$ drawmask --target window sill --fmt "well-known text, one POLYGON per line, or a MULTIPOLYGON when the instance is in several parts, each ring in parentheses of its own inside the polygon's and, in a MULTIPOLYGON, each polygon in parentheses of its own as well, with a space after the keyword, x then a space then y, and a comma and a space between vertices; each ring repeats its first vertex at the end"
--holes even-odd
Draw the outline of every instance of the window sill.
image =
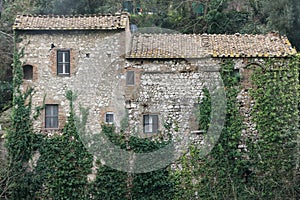
POLYGON ((55 130, 55 131, 59 130, 63 130, 64 129, 56 128, 45 128, 42 130, 47 131, 51 131, 55 130))
POLYGON ((113 123, 111 123, 105 122, 105 125, 112 126, 115 124, 113 123))
POLYGON ((70 77, 70 74, 57 74, 58 77, 70 77))

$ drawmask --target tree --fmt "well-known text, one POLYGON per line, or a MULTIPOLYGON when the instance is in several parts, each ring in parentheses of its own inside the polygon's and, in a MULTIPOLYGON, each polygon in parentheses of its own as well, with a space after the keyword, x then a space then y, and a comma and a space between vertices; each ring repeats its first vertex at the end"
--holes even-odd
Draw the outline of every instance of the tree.
POLYGON ((22 66, 20 59, 22 55, 22 51, 18 54, 16 47, 14 50, 14 59, 13 68, 14 72, 13 85, 13 106, 11 119, 12 121, 12 126, 9 130, 5 138, 6 146, 8 153, 8 159, 9 163, 8 170, 9 173, 7 181, 13 185, 10 187, 8 193, 11 199, 21 198, 28 198, 30 195, 30 184, 27 179, 26 172, 28 169, 28 162, 32 155, 33 133, 32 127, 31 112, 31 100, 33 92, 33 88, 29 88, 25 91, 22 91, 21 87, 23 75, 22 66))
POLYGON ((120 2, 116 1, 108 0, 109 1, 101 0, 79 0, 75 1, 71 0, 36 0, 34 5, 38 8, 37 9, 34 13, 41 14, 51 14, 64 15, 85 14, 95 14, 100 12, 101 13, 114 13, 120 11, 121 11, 121 6, 120 2))
POLYGON ((13 36, 13 32, 12 27, 17 14, 18 13, 29 13, 35 11, 34 4, 34 0, 3 0, 0 4, 1 16, 0 21, 0 68, 0 112, 5 108, 11 105, 12 95, 12 73, 13 51, 13 42, 14 44, 13 36), (1 9, 2 5, 2 11, 1 9))
POLYGON ((269 30, 275 30, 282 34, 287 35, 295 46, 299 49, 300 49, 300 41, 299 37, 300 31, 300 2, 296 0, 264 0, 262 4, 263 6, 263 11, 266 13, 267 17, 267 26, 269 30))

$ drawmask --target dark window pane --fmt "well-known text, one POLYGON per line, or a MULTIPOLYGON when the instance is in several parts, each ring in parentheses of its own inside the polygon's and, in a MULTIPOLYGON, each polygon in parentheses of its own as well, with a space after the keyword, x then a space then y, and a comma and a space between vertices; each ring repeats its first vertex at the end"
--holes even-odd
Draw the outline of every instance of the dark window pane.
POLYGON ((143 131, 144 133, 148 133, 149 131, 149 124, 148 126, 149 120, 149 115, 144 115, 143 118, 143 131))
POLYGON ((47 106, 46 104, 45 111, 45 128, 58 128, 58 105, 56 105, 48 104, 47 106))
POLYGON ((135 83, 135 75, 134 71, 127 71, 126 76, 126 84, 129 85, 134 85, 135 83))
POLYGON ((149 115, 144 115, 144 122, 145 126, 147 124, 149 124, 149 115))
POLYGON ((153 133, 157 133, 158 127, 158 116, 156 115, 152 115, 152 124, 153 122, 152 126, 153 124, 152 128, 153 127, 152 131, 153 133))
POLYGON ((57 72, 58 74, 62 74, 63 72, 63 64, 58 64, 57 67, 57 72))
POLYGON ((34 79, 33 78, 33 66, 29 65, 25 65, 23 68, 23 79, 30 80, 34 79))
POLYGON ((51 122, 50 118, 47 118, 46 116, 45 124, 45 128, 51 128, 51 122))
POLYGON ((52 127, 54 128, 58 128, 58 116, 57 118, 53 118, 52 127))
POLYGON ((57 117, 58 115, 58 106, 57 105, 53 105, 52 108, 52 115, 53 117, 57 117))
POLYGON ((106 113, 105 120, 106 123, 112 124, 114 121, 114 117, 113 113, 106 113))
POLYGON ((65 73, 68 73, 69 75, 70 71, 70 64, 65 64, 65 73))
POLYGON ((59 63, 63 62, 62 56, 63 58, 63 52, 59 51, 57 53, 57 62, 59 63))
POLYGON ((46 114, 46 118, 47 117, 51 116, 52 110, 52 106, 50 105, 46 105, 46 110, 45 108, 46 112, 45 116, 46 114))

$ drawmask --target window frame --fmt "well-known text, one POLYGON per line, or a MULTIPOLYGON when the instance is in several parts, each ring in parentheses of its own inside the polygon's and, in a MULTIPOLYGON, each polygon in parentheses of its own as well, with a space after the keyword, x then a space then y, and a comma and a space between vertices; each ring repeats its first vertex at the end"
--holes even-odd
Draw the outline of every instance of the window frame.
POLYGON ((45 118, 44 116, 45 124, 45 129, 58 129, 59 127, 59 105, 57 104, 46 104, 45 107, 45 118), (50 112, 52 113, 48 113, 48 111, 47 107, 51 107, 50 112), (48 120, 51 120, 51 122, 50 121, 50 126, 48 126, 48 120), (58 114, 55 114, 54 109, 56 109, 56 113, 58 114), (54 121, 52 121, 52 120, 56 120, 56 122, 54 121))
POLYGON ((104 116, 104 122, 107 124, 114 124, 114 113, 112 112, 106 112, 104 116), (108 117, 109 115, 113 117, 109 118, 111 117, 108 117), (111 121, 110 121, 111 118, 113 120, 111 121), (108 120, 106 119, 110 119, 109 120, 108 120))
POLYGON ((58 49, 56 53, 56 67, 57 75, 60 76, 70 76, 71 70, 71 53, 70 49, 58 49), (60 58, 59 54, 62 54, 61 59, 63 60, 60 60, 60 58), (62 72, 62 73, 60 72, 61 70, 62 72))
POLYGON ((131 70, 127 71, 126 72, 126 85, 129 86, 134 86, 135 84, 135 71, 131 70), (131 78, 128 76, 133 76, 131 78), (132 73, 131 75, 129 74, 132 73))
POLYGON ((146 134, 157 134, 159 130, 159 115, 157 114, 144 114, 143 117, 143 133, 146 134), (149 128, 147 131, 147 126, 149 126, 149 128), (146 120, 148 116, 148 121, 146 121, 146 120))

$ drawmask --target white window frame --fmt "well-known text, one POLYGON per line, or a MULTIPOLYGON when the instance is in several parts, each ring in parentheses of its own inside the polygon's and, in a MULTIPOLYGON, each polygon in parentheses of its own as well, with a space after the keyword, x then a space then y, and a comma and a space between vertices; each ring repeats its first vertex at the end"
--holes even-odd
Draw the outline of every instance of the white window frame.
POLYGON ((153 134, 158 133, 159 127, 159 118, 158 114, 146 114, 144 115, 143 116, 143 132, 146 134, 153 134))
POLYGON ((114 113, 112 112, 106 112, 104 117, 106 118, 104 120, 106 124, 113 124, 114 122, 114 113), (112 116, 113 117, 108 117, 108 115, 112 116), (112 121, 109 120, 112 119, 112 121))
POLYGON ((70 75, 71 66, 70 65, 70 50, 57 50, 57 73, 59 75, 70 75), (59 70, 60 66, 58 65, 63 65, 61 66, 62 68, 62 73, 59 72, 59 70), (62 59, 60 62, 59 57, 58 55, 61 54, 62 54, 62 59), (66 61, 67 55, 69 59, 69 61, 66 61), (67 71, 67 67, 69 68, 69 72, 65 72, 67 71))

